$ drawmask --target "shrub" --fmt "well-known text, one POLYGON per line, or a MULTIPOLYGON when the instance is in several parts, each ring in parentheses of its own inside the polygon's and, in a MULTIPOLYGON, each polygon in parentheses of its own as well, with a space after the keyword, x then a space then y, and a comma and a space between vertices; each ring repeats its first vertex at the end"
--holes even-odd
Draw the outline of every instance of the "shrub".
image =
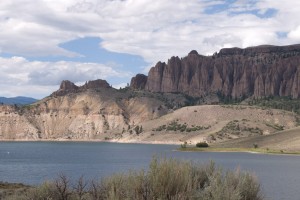
POLYGON ((142 126, 136 126, 134 129, 137 135, 139 135, 143 130, 142 126))
POLYGON ((204 188, 199 194, 198 199, 221 200, 260 200, 264 198, 260 194, 260 186, 257 182, 255 177, 248 173, 242 173, 238 170, 234 172, 227 172, 223 176, 221 170, 214 172, 213 176, 209 176, 209 186, 204 188))
POLYGON ((186 148, 187 146, 187 142, 185 141, 182 145, 181 143, 181 148, 186 148))
POLYGON ((211 140, 215 141, 216 140, 215 135, 211 134, 210 137, 211 140))
POLYGON ((48 199, 60 199, 59 194, 59 193, 56 189, 56 187, 54 183, 52 182, 46 182, 28 191, 26 196, 28 197, 27 199, 41 200, 48 199))
POLYGON ((152 130, 159 131, 164 131, 162 130, 171 131, 175 131, 186 132, 190 132, 199 131, 205 129, 209 129, 210 127, 211 126, 205 127, 201 126, 191 125, 191 127, 187 127, 189 126, 185 123, 183 124, 178 123, 178 120, 168 123, 170 124, 160 126, 152 130))
POLYGON ((147 200, 159 199, 164 200, 178 199, 183 200, 197 199, 214 200, 259 200, 263 199, 260 193, 260 186, 254 176, 248 173, 242 173, 238 170, 234 172, 230 171, 224 172, 220 169, 216 168, 213 162, 206 165, 201 165, 191 162, 185 161, 181 161, 174 159, 160 159, 154 158, 151 162, 148 171, 141 170, 139 171, 132 171, 128 173, 121 173, 113 175, 99 181, 91 181, 88 188, 86 183, 81 177, 75 186, 71 187, 67 178, 62 175, 56 181, 47 183, 32 189, 26 194, 22 195, 19 199, 47 199, 76 200, 80 199, 91 200, 121 200, 125 199, 138 200, 142 199, 147 200))
POLYGON ((208 143, 204 142, 200 142, 196 144, 196 147, 200 148, 204 148, 209 147, 208 143))
POLYGON ((117 174, 104 180, 102 183, 102 188, 104 199, 114 199, 118 200, 125 199, 131 199, 136 200, 143 199, 147 200, 154 199, 163 199, 161 200, 176 199, 184 200, 193 199, 204 199, 215 200, 219 199, 230 200, 258 200, 263 199, 260 193, 260 186, 255 177, 248 173, 242 173, 238 170, 234 172, 228 172, 224 173, 221 169, 217 169, 212 161, 209 165, 200 165, 186 161, 180 161, 173 159, 160 159, 154 158, 150 164, 149 170, 146 173, 144 170, 131 172, 127 174, 117 174))

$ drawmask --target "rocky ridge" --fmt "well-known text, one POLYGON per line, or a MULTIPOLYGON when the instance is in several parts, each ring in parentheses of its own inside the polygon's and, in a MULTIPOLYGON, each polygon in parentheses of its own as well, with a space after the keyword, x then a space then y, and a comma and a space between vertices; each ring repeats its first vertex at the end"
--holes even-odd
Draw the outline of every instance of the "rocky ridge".
POLYGON ((60 85, 60 89, 54 92, 53 92, 51 96, 61 96, 65 95, 69 93, 74 93, 87 90, 90 89, 110 88, 112 87, 104 80, 99 79, 97 79, 99 80, 94 80, 86 82, 84 85, 79 87, 77 86, 72 82, 68 80, 64 80, 60 85))
POLYGON ((290 129, 300 125, 300 117, 292 108, 291 113, 282 111, 260 109, 252 106, 230 108, 219 106, 183 107, 192 105, 217 103, 216 96, 208 96, 212 93, 220 97, 233 98, 272 96, 288 96, 296 99, 299 98, 300 76, 300 44, 282 47, 270 46, 262 46, 243 49, 235 48, 223 49, 211 56, 201 56, 194 49, 185 58, 172 57, 167 63, 159 62, 150 71, 148 76, 139 74, 131 80, 130 87, 118 90, 114 89, 104 80, 89 81, 80 87, 67 80, 62 82, 58 90, 54 92, 48 97, 30 105, 22 106, 12 106, 0 105, 0 140, 103 140, 127 142, 136 142, 181 143, 185 141, 197 142, 203 140, 213 139, 213 135, 217 140, 230 139, 237 137, 246 137, 259 134, 267 135, 276 131, 290 129), (167 129, 172 129, 170 133, 167 129))
POLYGON ((223 49, 211 56, 204 56, 200 55, 194 50, 189 53, 187 57, 181 58, 174 56, 169 59, 167 63, 163 62, 159 62, 149 70, 148 76, 141 79, 141 74, 134 77, 131 82, 131 87, 135 89, 141 89, 153 92, 178 93, 182 93, 193 96, 202 97, 213 93, 223 97, 234 98, 238 99, 253 96, 253 97, 276 96, 290 96, 293 98, 300 98, 300 45, 280 46, 262 45, 264 46, 251 47, 243 49, 239 48, 227 48, 223 49))
POLYGON ((164 102, 155 98, 138 95, 126 89, 118 90, 111 88, 105 80, 88 81, 84 86, 77 86, 73 83, 69 81, 62 81, 59 89, 48 97, 33 104, 25 106, 0 106, 0 139, 35 140, 73 139, 86 140, 98 139, 103 140, 110 138, 125 132, 131 131, 137 124, 163 115, 168 112, 164 102))

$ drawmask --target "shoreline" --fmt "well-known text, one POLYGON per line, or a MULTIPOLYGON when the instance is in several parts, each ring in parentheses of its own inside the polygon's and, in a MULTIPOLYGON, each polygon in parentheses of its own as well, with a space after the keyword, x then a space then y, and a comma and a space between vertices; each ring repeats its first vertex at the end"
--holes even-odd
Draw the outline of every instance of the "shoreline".
POLYGON ((36 140, 26 139, 1 139, 0 142, 71 142, 69 143, 76 142, 98 143, 106 143, 127 144, 143 144, 164 145, 174 145, 179 146, 179 147, 173 150, 174 151, 187 152, 208 152, 229 153, 246 153, 259 154, 280 155, 291 155, 300 156, 300 152, 298 151, 290 151, 284 150, 268 149, 270 150, 260 148, 254 149, 256 148, 237 148, 215 147, 202 148, 192 147, 181 148, 180 146, 180 143, 173 142, 153 141, 142 141, 134 140, 122 141, 116 140, 88 139, 65 139, 59 138, 61 139, 40 139, 36 140))
POLYGON ((0 142, 82 142, 101 143, 111 143, 130 144, 151 144, 170 145, 180 145, 180 143, 172 142, 154 141, 145 141, 131 140, 125 141, 111 140, 93 139, 40 139, 36 140, 30 139, 0 139, 0 142))
POLYGON ((213 147, 203 148, 191 147, 188 147, 184 148, 179 148, 175 151, 188 152, 209 152, 228 153, 247 153, 256 154, 275 155, 287 155, 300 156, 300 152, 298 151, 288 151, 276 150, 272 149, 268 150, 259 148, 255 149, 256 148, 231 148, 213 147))

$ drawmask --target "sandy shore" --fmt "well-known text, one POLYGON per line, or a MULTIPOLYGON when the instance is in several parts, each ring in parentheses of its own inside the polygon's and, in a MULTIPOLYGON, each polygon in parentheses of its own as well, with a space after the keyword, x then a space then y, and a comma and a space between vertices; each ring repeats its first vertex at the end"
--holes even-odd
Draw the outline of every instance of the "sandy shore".
POLYGON ((114 139, 110 140, 92 139, 66 139, 60 138, 58 139, 40 139, 36 140, 28 139, 0 139, 0 142, 99 142, 112 143, 137 144, 157 144, 176 145, 180 145, 179 143, 173 142, 154 141, 148 141, 130 140, 122 140, 122 141, 114 139))

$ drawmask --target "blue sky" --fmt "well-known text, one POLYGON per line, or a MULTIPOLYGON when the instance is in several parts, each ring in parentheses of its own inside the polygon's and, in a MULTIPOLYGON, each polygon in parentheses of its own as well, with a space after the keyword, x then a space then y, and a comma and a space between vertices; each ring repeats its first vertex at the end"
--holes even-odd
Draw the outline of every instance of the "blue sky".
POLYGON ((245 47, 265 44, 284 45, 300 43, 300 25, 299 18, 300 2, 292 0, 161 0, 68 0, 61 1, 54 0, 12 0, 0 2, 0 96, 10 97, 18 95, 42 98, 50 94, 59 87, 60 82, 67 79, 81 85, 86 81, 100 78, 105 79, 116 88, 123 87, 130 82, 131 77, 138 73, 147 74, 148 70, 159 61, 166 61, 173 55, 184 57, 193 49, 204 55, 209 55, 226 47, 245 47))

